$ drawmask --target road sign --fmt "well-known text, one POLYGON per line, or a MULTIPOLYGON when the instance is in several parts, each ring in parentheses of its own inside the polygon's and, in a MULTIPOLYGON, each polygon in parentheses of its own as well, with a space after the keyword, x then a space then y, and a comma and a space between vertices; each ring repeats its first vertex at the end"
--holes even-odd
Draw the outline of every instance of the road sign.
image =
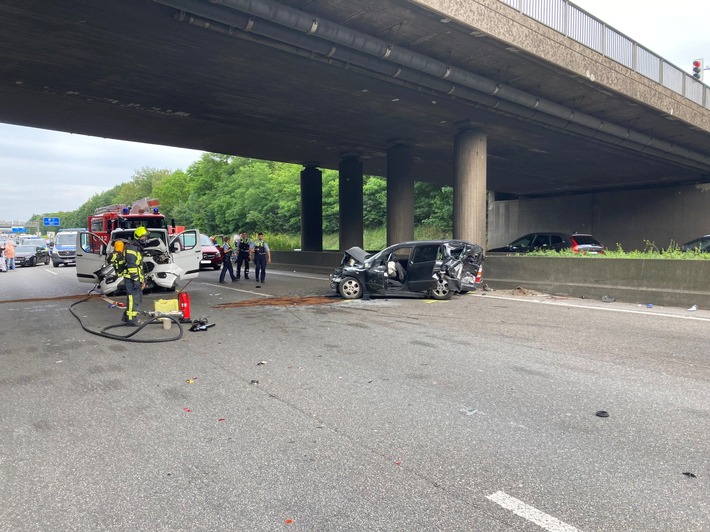
POLYGON ((54 217, 45 217, 44 220, 44 225, 47 226, 59 226, 60 224, 60 218, 54 217))
POLYGON ((26 232, 26 228, 24 227, 12 227, 11 230, 14 233, 24 233, 26 232))

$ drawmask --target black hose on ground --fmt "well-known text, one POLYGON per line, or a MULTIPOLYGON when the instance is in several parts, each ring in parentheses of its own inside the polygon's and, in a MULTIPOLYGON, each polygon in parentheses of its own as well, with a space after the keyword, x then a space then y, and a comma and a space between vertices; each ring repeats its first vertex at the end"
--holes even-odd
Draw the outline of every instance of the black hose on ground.
POLYGON ((70 305, 69 309, 72 314, 79 322, 82 328, 88 333, 107 338, 129 342, 144 343, 158 343, 178 340, 182 337, 184 331, 182 325, 178 319, 172 316, 153 317, 149 320, 142 323, 136 328, 130 328, 123 324, 113 324, 97 331, 87 328, 77 313, 75 312, 74 307, 89 300, 92 296, 91 291, 87 297, 70 305), (157 323, 162 325, 161 319, 169 319, 177 324, 178 328, 178 332, 177 336, 167 338, 151 339, 132 338, 149 324, 157 323), (107 331, 119 327, 130 330, 130 334, 124 335, 114 334, 107 331))

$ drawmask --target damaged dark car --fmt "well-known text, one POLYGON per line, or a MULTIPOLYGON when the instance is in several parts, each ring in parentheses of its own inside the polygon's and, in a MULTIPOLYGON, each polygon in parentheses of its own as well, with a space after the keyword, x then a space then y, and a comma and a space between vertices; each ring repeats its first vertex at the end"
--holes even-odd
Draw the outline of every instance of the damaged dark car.
POLYGON ((454 293, 465 293, 475 289, 481 284, 484 256, 482 248, 476 244, 461 240, 449 239, 447 240, 413 241, 396 244, 374 254, 369 253, 358 247, 351 248, 346 251, 340 266, 330 276, 331 288, 346 299, 355 299, 371 296, 423 296, 440 300, 450 299, 454 293))

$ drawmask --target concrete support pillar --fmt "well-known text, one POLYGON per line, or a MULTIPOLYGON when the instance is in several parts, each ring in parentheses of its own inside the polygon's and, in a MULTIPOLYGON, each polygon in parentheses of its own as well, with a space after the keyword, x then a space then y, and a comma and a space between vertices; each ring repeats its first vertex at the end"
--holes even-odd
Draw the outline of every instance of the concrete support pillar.
POLYGON ((301 203, 301 249, 304 251, 323 251, 322 217, 322 171, 318 169, 316 163, 306 163, 300 175, 301 203))
POLYGON ((387 245, 414 239, 414 195, 413 162, 413 151, 410 145, 402 144, 397 144, 389 148, 387 156, 387 245))
POLYGON ((341 252, 354 246, 363 248, 363 165, 358 155, 344 155, 339 166, 339 245, 341 252))
POLYGON ((455 136, 454 143, 453 231, 453 237, 470 241, 478 244, 486 249, 486 192, 487 170, 487 135, 475 129, 464 128, 455 136))

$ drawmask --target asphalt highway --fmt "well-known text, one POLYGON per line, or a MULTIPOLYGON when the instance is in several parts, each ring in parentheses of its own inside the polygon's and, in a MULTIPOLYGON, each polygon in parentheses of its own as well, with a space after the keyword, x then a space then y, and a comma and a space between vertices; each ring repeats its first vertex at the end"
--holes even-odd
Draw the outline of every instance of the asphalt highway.
MULTIPOLYGON (((201 332, 180 331, 151 323, 133 338, 170 341, 155 343, 129 342, 89 334, 120 322, 121 311, 96 298, 81 301, 91 286, 77 283, 74 268, 41 266, 0 274, 0 531, 342 530, 581 531, 710 531, 710 310, 637 306, 506 291, 479 291, 444 302, 421 299, 376 299, 345 302, 330 292, 327 276, 271 269, 263 285, 252 280, 218 284, 218 272, 207 271, 187 286, 193 316, 215 325, 201 332), (68 310, 72 304, 82 323, 68 310)), ((174 293, 147 294, 143 307, 150 310, 155 299, 174 297, 174 293)))

